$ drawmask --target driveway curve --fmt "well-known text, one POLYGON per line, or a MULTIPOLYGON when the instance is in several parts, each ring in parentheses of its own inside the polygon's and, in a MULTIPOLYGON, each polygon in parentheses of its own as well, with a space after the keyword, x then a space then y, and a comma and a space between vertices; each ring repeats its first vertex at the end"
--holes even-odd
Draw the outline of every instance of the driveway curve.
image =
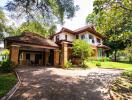
POLYGON ((19 76, 20 76, 21 84, 19 88, 15 93, 10 100, 110 100, 110 98, 108 94, 108 89, 110 84, 113 80, 119 76, 122 71, 122 70, 109 69, 105 69, 97 68, 84 70, 82 69, 69 69, 69 70, 58 68, 53 68, 35 67, 22 67, 24 68, 19 68, 15 70, 17 71, 19 76))

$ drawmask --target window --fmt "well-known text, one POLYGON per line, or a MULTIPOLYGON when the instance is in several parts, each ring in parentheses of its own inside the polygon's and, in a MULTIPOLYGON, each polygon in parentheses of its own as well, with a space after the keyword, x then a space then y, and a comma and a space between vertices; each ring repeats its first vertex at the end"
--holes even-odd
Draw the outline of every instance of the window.
POLYGON ((92 39, 92 43, 95 43, 94 39, 92 39))
POLYGON ((93 36, 91 35, 89 35, 89 39, 93 39, 93 36))
POLYGON ((65 35, 65 39, 67 42, 67 35, 65 35))
POLYGON ((59 35, 56 36, 56 41, 59 41, 59 35))
POLYGON ((80 36, 76 35, 76 39, 79 39, 79 37, 80 36))
POLYGON ((95 43, 94 38, 93 36, 89 34, 89 39, 93 42, 91 43, 95 43))
POLYGON ((101 43, 101 41, 98 37, 97 39, 97 42, 100 43, 101 43))
POLYGON ((81 35, 81 39, 85 39, 85 35, 81 35))

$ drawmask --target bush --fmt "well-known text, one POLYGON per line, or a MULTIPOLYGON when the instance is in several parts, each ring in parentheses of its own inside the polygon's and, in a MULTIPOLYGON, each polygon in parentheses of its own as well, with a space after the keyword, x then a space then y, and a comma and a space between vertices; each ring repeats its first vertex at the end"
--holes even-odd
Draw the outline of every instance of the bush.
POLYGON ((132 77, 132 71, 126 71, 122 73, 123 76, 132 77))
POLYGON ((110 61, 110 58, 108 57, 103 57, 102 59, 104 62, 109 61, 110 61))
POLYGON ((71 60, 67 61, 67 63, 65 64, 65 68, 69 68, 73 67, 72 62, 71 64, 71 60))
POLYGON ((2 61, 0 69, 1 72, 9 72, 13 71, 13 63, 12 62, 8 60, 3 60, 5 61, 2 61))
POLYGON ((98 62, 97 61, 96 66, 101 66, 101 64, 102 63, 98 62))

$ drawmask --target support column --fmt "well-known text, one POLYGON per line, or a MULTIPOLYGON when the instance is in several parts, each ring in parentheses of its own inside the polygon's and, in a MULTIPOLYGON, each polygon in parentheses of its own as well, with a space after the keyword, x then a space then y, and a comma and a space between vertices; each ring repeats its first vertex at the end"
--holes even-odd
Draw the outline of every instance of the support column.
POLYGON ((62 54, 61 63, 61 67, 64 68, 66 63, 67 63, 68 59, 68 43, 66 42, 62 42, 62 51, 61 49, 62 54))
POLYGON ((45 58, 44 56, 45 63, 45 67, 48 63, 50 50, 46 49, 45 52, 45 58))
POLYGON ((54 66, 58 66, 59 64, 59 50, 54 50, 54 66))
POLYGON ((10 52, 10 59, 16 66, 18 64, 19 52, 19 46, 17 45, 11 45, 10 52))

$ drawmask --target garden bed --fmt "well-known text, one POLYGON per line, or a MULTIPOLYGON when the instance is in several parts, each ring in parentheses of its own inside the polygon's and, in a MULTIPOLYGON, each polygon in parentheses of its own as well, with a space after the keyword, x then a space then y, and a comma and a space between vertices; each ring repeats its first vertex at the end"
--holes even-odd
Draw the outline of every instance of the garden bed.
POLYGON ((13 74, 15 73, 0 73, 0 98, 7 94, 9 91, 9 89, 10 91, 17 82, 17 79, 15 75, 13 74))

